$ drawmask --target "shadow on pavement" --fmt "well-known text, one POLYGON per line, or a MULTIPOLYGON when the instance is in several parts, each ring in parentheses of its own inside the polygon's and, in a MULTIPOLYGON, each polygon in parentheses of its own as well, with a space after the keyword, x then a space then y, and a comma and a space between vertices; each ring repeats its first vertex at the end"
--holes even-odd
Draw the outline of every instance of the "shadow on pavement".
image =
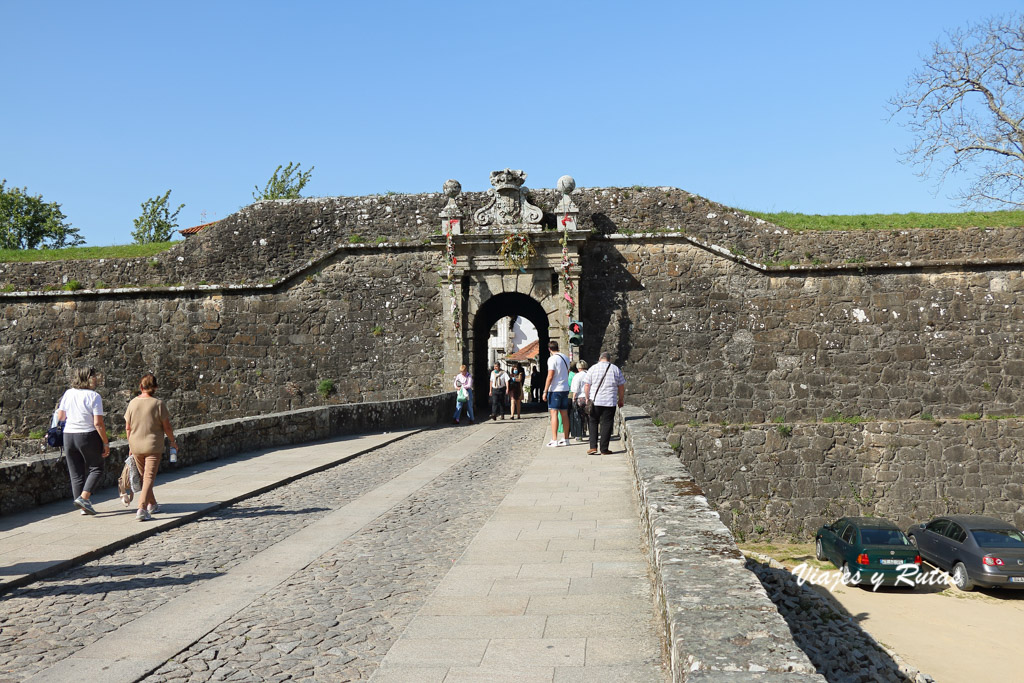
POLYGON ((148 588, 154 588, 195 583, 220 576, 224 572, 183 573, 179 575, 151 576, 163 573, 175 565, 186 565, 186 561, 162 561, 145 564, 86 565, 76 568, 57 577, 39 580, 32 587, 16 589, 7 595, 5 599, 14 597, 29 598, 72 594, 91 595, 148 588))
POLYGON ((238 507, 233 505, 223 508, 217 515, 218 519, 246 518, 282 515, 300 515, 331 511, 333 508, 325 507, 310 507, 298 509, 286 509, 280 505, 253 506, 247 507, 238 507))
POLYGON ((866 680, 879 681, 913 681, 919 672, 894 660, 858 623, 867 618, 866 614, 851 615, 830 595, 823 595, 806 583, 801 587, 791 572, 748 560, 747 567, 755 573, 790 629, 798 646, 805 652, 819 673, 831 683, 866 680))

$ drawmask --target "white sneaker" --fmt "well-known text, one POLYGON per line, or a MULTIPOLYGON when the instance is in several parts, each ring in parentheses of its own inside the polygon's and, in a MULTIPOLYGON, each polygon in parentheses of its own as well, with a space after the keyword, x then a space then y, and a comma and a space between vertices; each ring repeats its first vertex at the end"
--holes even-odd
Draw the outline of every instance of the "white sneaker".
POLYGON ((150 513, 144 508, 138 508, 136 516, 137 521, 143 522, 152 520, 150 513))
POLYGON ((557 447, 559 444, 557 441, 553 440, 549 441, 546 445, 546 447, 551 448, 557 447))
POLYGON ((569 444, 567 440, 563 439, 564 440, 560 440, 557 442, 557 446, 568 446, 569 444))

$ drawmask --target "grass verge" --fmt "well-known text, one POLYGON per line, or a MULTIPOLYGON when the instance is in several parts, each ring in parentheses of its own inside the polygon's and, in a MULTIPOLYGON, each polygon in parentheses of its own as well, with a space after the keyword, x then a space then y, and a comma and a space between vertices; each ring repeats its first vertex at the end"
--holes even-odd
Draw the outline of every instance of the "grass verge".
POLYGON ((895 230, 918 229, 955 229, 975 227, 995 228, 1004 227, 1024 227, 1024 211, 1003 211, 947 213, 866 214, 862 215, 815 215, 787 212, 770 213, 743 210, 748 214, 795 232, 814 230, 826 231, 831 230, 895 230))
POLYGON ((0 250, 0 262, 28 262, 95 259, 140 258, 152 256, 168 250, 181 241, 99 247, 76 247, 61 249, 16 250, 0 250))

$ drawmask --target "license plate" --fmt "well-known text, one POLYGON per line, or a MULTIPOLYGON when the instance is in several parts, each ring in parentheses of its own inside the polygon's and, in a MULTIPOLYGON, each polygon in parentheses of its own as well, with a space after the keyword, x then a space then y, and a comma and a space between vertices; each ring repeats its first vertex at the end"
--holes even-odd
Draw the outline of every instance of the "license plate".
POLYGON ((1009 577, 1009 582, 1018 583, 1024 583, 1024 576, 1016 576, 1012 577, 1009 577))
POLYGON ((902 565, 907 561, 900 559, 880 559, 879 562, 883 565, 902 565))

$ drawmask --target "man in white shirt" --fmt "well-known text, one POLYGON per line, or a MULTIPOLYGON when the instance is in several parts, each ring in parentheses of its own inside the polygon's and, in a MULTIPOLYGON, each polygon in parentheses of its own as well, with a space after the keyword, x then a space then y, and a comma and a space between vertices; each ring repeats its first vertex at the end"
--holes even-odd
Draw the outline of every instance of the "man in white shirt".
POLYGON ((496 361, 489 376, 489 393, 491 408, 491 419, 498 419, 499 415, 502 420, 504 419, 504 408, 505 398, 509 377, 501 368, 500 363, 496 361))
POLYGON ((553 447, 569 445, 566 438, 559 440, 558 435, 559 415, 567 433, 568 428, 569 386, 568 378, 569 366, 569 358, 559 352, 559 343, 552 339, 547 346, 551 352, 548 361, 548 370, 542 400, 547 401, 550 415, 552 439, 546 446, 553 447))
POLYGON ((599 362, 588 370, 583 392, 593 403, 589 417, 590 447, 587 454, 596 454, 599 446, 601 455, 610 454, 609 445, 616 409, 624 406, 625 380, 622 371, 611 362, 611 353, 606 351, 601 353, 599 362))

